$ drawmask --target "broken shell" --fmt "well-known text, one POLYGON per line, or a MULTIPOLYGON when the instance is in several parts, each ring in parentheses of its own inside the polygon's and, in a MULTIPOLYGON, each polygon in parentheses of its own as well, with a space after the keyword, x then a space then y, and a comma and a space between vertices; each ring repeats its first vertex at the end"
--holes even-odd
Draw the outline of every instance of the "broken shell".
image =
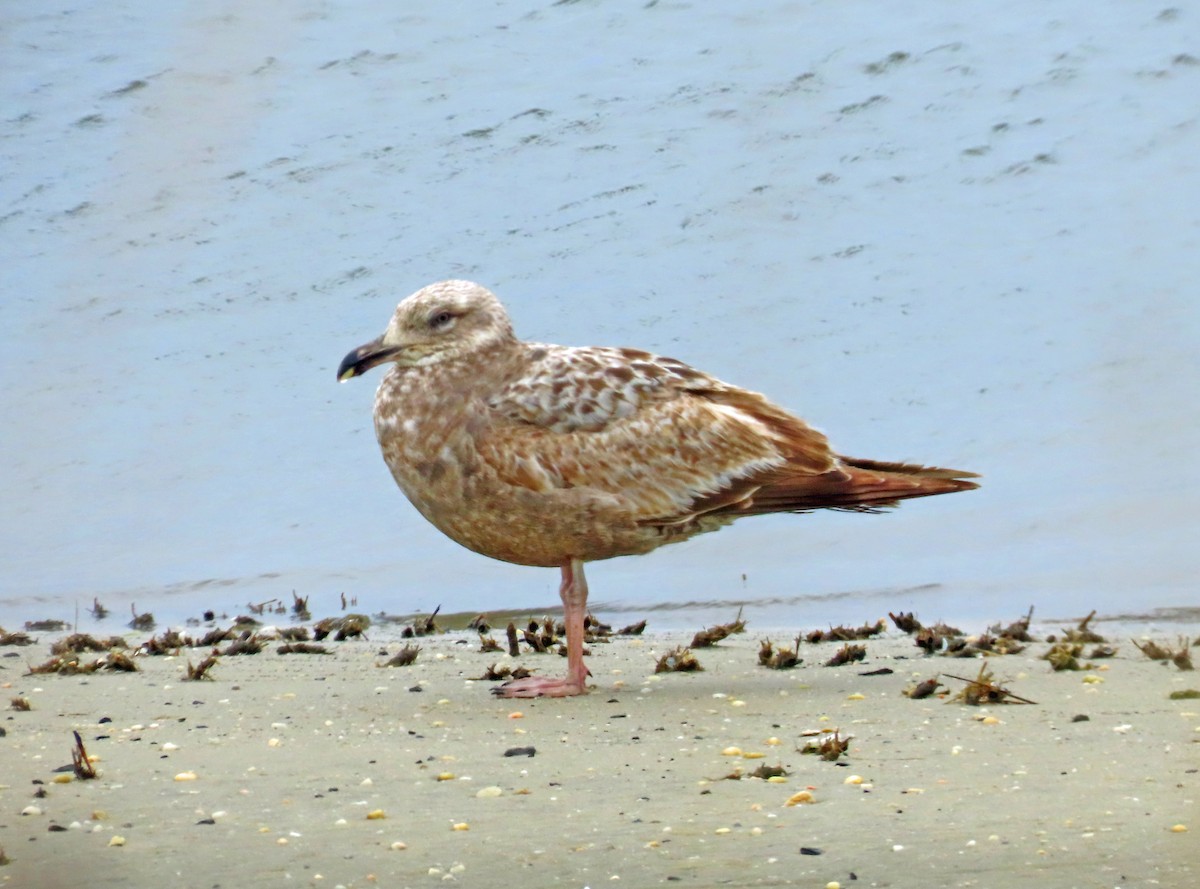
POLYGON ((844 779, 843 783, 849 785, 859 785, 863 784, 864 780, 860 775, 849 775, 844 779))
POLYGON ((726 756, 740 756, 744 753, 741 748, 734 746, 724 748, 721 752, 721 755, 726 756))
POLYGON ((856 692, 851 694, 847 696, 847 700, 856 701, 863 700, 867 699, 865 695, 856 692))
POLYGON ((108 847, 115 847, 124 846, 126 842, 125 837, 118 835, 114 835, 108 842, 108 847))
POLYGON ((461 823, 456 823, 452 826, 452 830, 457 831, 469 831, 470 828, 468 823, 464 822, 459 822, 461 823))
POLYGON ((1171 832, 1178 833, 1184 833, 1188 831, 1188 827, 1181 823, 1174 825, 1170 828, 1171 832))
POLYGON ((174 780, 178 782, 192 781, 197 780, 197 774, 193 771, 185 771, 175 775, 174 780))
POLYGON ((387 818, 385 811, 381 809, 377 809, 370 812, 366 815, 367 820, 381 820, 387 818))
POLYGON ((800 791, 794 794, 786 801, 785 806, 792 807, 799 805, 815 803, 815 798, 810 791, 800 791))
POLYGON ((493 798, 501 796, 503 792, 501 787, 492 785, 480 789, 475 795, 478 798, 493 798))

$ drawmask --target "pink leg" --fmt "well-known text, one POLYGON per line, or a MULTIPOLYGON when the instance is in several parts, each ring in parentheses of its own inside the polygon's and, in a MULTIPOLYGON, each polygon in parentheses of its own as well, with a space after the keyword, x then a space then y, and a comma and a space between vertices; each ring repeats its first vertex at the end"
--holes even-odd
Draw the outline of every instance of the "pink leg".
POLYGON ((562 580, 560 594, 564 609, 564 622, 566 627, 568 668, 566 677, 562 679, 534 677, 511 681, 493 690, 494 695, 509 698, 528 698, 542 696, 572 696, 586 693, 586 679, 589 674, 583 660, 584 624, 586 610, 587 586, 582 561, 573 560, 562 568, 562 580))

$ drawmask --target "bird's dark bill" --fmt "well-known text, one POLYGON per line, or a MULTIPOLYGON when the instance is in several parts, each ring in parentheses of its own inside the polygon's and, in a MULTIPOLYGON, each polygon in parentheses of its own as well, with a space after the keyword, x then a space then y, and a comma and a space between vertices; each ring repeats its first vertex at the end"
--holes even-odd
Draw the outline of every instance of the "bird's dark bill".
POLYGON ((337 378, 339 382, 343 382, 356 376, 361 375, 378 365, 394 359, 401 351, 400 347, 386 346, 377 340, 354 349, 346 355, 339 366, 337 372, 337 378))

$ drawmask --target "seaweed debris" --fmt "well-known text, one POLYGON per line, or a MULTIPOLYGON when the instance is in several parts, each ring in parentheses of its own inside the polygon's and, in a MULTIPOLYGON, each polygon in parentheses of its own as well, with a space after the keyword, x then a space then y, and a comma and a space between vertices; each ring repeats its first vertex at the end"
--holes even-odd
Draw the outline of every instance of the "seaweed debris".
POLYGON ((794 644, 794 648, 790 649, 782 647, 776 648, 770 640, 761 640, 758 656, 760 666, 781 670, 794 668, 803 662, 798 655, 801 637, 797 636, 794 644))
POLYGON ((742 619, 742 611, 740 608, 733 622, 725 624, 720 624, 700 631, 695 634, 689 648, 701 648, 712 647, 729 636, 745 632, 746 621, 742 619))
POLYGON ((404 648, 380 666, 385 667, 398 667, 407 666, 413 664, 416 660, 420 650, 420 646, 410 644, 406 644, 404 648))
POLYGON ((672 672, 690 672, 703 671, 703 668, 692 652, 687 647, 679 646, 664 654, 656 661, 655 673, 672 672))
POLYGON ((968 684, 950 701, 959 701, 973 706, 1016 703, 1033 705, 1037 702, 1016 695, 994 681, 994 676, 985 662, 980 668, 978 675, 973 679, 946 674, 947 678, 951 678, 968 684))

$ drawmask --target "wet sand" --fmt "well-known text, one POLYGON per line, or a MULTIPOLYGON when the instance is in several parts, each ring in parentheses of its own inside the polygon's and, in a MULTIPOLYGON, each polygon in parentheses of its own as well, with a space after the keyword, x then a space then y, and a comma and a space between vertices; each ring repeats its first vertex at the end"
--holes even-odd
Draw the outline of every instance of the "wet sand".
MULTIPOLYGON (((137 659, 142 672, 67 676, 22 674, 48 656, 49 633, 32 646, 0 649, 4 698, 25 697, 33 709, 0 717, 0 843, 11 862, 0 868, 0 887, 180 885, 426 886, 446 882, 478 886, 827 886, 1187 886, 1200 876, 1196 778, 1200 757, 1200 700, 1169 700, 1169 692, 1200 687, 1196 673, 1149 661, 1125 638, 1113 638, 1119 654, 1086 671, 1053 673, 1044 659, 1045 642, 986 662, 1008 690, 1038 703, 974 707, 944 699, 909 700, 902 690, 937 673, 974 676, 983 661, 924 656, 902 633, 867 641, 865 662, 822 667, 840 644, 801 645, 802 666, 781 672, 757 665, 758 642, 790 643, 792 634, 751 629, 697 654, 704 672, 654 675, 655 660, 692 633, 649 634, 590 646, 594 691, 577 699, 504 701, 475 678, 508 655, 481 652, 473 632, 422 638, 417 663, 400 669, 378 666, 403 643, 353 640, 329 645, 329 656, 263 654, 222 658, 209 681, 181 682, 187 660, 198 662, 204 651, 137 659), (800 753, 808 730, 835 729, 852 741, 837 763, 800 753), (96 780, 52 783, 71 762, 72 730, 80 732, 100 774, 96 780), (763 764, 785 768, 786 780, 771 782, 748 775, 763 764), (787 800, 807 789, 814 801, 790 806, 787 800), (533 748, 533 755, 506 755, 512 748, 533 748)), ((558 656, 528 654, 517 660, 541 673, 564 669, 558 656)), ((965 683, 943 679, 953 693, 965 683)))

